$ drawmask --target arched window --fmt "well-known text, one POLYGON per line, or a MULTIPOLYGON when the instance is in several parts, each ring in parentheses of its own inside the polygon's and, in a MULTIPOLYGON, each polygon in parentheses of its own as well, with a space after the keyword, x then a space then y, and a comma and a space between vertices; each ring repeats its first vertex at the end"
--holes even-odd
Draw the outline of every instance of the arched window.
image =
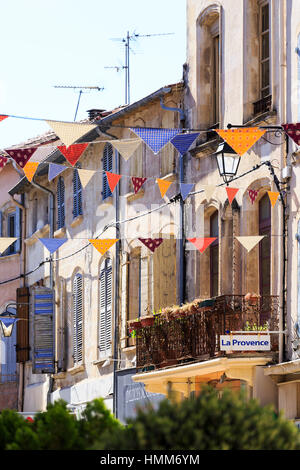
POLYGON ((57 229, 59 229, 65 226, 65 190, 64 179, 60 176, 58 180, 57 187, 57 229))
POLYGON ((82 215, 82 188, 80 178, 77 169, 75 169, 73 175, 73 217, 75 218, 80 215, 82 215))
POLYGON ((210 297, 214 297, 218 295, 219 267, 219 244, 218 240, 219 234, 218 211, 215 211, 210 218, 210 237, 218 237, 210 246, 210 297))
POLYGON ((106 357, 112 354, 112 262, 110 258, 106 258, 102 263, 100 268, 99 285, 100 290, 99 295, 99 310, 98 333, 98 348, 100 357, 106 357))
POLYGON ((83 356, 83 279, 81 274, 77 273, 74 278, 73 283, 73 354, 74 364, 82 362, 83 356))
POLYGON ((106 144, 106 145, 103 152, 103 192, 102 190, 103 200, 104 200, 112 195, 108 182, 107 177, 105 172, 108 171, 112 171, 113 167, 113 149, 112 145, 108 144, 106 144))
POLYGON ((259 235, 265 235, 265 236, 260 243, 259 248, 259 267, 260 289, 260 295, 270 295, 270 283, 271 279, 270 275, 271 269, 270 270, 271 256, 271 206, 268 194, 265 194, 259 202, 259 235))

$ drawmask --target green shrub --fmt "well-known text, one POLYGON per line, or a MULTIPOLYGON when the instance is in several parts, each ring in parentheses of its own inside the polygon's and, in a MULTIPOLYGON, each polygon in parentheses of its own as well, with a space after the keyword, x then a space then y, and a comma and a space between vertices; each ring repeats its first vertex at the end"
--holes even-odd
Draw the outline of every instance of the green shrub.
POLYGON ((156 412, 151 408, 139 411, 136 419, 128 420, 128 426, 119 432, 104 433, 102 438, 94 448, 108 450, 266 450, 289 450, 300 449, 300 433, 294 424, 275 414, 272 407, 262 407, 254 400, 247 401, 242 397, 225 390, 220 399, 216 391, 206 388, 196 399, 187 399, 180 403, 174 404, 167 400, 162 401, 159 408, 156 412))

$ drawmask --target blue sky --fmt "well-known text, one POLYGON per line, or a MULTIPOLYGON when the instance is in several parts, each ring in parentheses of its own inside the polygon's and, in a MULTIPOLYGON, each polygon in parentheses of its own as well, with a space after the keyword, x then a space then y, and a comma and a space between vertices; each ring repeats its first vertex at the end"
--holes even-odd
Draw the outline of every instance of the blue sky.
MULTIPOLYGON (((166 85, 177 82, 182 79, 182 66, 186 59, 186 0, 50 0, 11 0, 6 2, 1 2, 0 13, 1 43, 0 114, 5 114, 46 119, 73 121, 79 93, 69 89, 56 89, 53 85, 86 86, 95 86, 104 87, 104 91, 94 91, 82 94, 77 120, 88 117, 86 111, 92 108, 111 109, 123 104, 125 100, 125 73, 104 67, 124 65, 124 44, 110 38, 124 38, 128 32, 142 34, 175 33, 171 35, 140 38, 131 42, 130 64, 131 74, 131 103, 166 85)), ((0 150, 47 131, 49 127, 43 122, 10 118, 0 123, 0 150)))

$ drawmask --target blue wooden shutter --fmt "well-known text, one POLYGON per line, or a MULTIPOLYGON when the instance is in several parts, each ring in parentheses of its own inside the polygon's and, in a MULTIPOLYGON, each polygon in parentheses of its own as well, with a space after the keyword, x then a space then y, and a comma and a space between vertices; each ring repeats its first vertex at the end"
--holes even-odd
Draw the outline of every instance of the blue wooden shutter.
POLYGON ((74 218, 82 214, 82 188, 80 178, 77 170, 75 168, 73 178, 73 214, 74 218))
POLYGON ((59 177, 57 185, 57 228, 59 229, 65 226, 65 192, 64 179, 61 177, 59 177))
POLYGON ((73 285, 73 354, 74 364, 81 363, 83 356, 83 282, 81 274, 77 274, 74 278, 73 285))
POLYGON ((105 172, 108 171, 112 171, 113 167, 113 148, 111 144, 106 144, 103 154, 103 192, 102 190, 103 200, 104 200, 112 195, 105 172))
POLYGON ((100 276, 100 291, 99 295, 100 299, 99 306, 98 339, 98 344, 99 354, 100 358, 106 357, 112 354, 112 266, 111 259, 107 258, 101 265, 100 276))
POLYGON ((54 291, 49 288, 43 287, 36 287, 32 289, 31 304, 31 311, 33 319, 33 341, 32 364, 32 371, 34 374, 49 373, 55 373, 55 326, 54 291))
POLYGON ((15 235, 18 239, 15 243, 15 251, 16 253, 20 253, 21 249, 21 226, 22 216, 22 212, 21 208, 17 207, 16 209, 15 224, 15 235))

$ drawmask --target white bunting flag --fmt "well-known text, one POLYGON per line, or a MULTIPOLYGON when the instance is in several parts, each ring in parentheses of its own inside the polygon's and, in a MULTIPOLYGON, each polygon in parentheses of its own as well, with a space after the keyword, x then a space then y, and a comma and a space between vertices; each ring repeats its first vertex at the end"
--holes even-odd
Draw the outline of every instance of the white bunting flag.
POLYGON ((249 252, 266 236, 262 235, 264 236, 236 236, 235 238, 243 245, 245 249, 249 252))
POLYGON ((66 147, 68 147, 85 135, 89 132, 97 127, 97 125, 91 124, 85 124, 64 122, 58 121, 46 120, 45 122, 51 127, 56 134, 66 147))

